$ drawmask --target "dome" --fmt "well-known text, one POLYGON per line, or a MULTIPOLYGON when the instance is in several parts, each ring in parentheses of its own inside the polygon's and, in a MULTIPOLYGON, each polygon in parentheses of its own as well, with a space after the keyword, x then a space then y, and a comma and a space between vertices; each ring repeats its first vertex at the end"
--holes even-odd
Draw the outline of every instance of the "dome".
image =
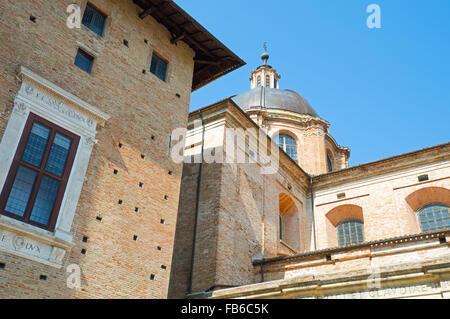
POLYGON ((232 99, 242 110, 247 111, 252 109, 261 107, 284 110, 302 114, 306 114, 315 117, 319 117, 318 115, 308 102, 307 100, 297 93, 291 90, 284 90, 272 88, 267 88, 259 86, 251 90, 233 97, 232 99))

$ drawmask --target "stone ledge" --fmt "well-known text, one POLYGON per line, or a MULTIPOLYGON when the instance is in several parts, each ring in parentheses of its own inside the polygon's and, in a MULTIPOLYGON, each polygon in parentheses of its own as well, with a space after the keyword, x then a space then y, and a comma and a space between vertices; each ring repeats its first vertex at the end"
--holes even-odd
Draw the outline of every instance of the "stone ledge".
POLYGON ((379 287, 369 288, 368 282, 374 274, 368 269, 360 269, 341 273, 333 278, 310 276, 305 276, 262 283, 215 291, 208 297, 213 299, 222 298, 259 298, 276 297, 283 298, 302 297, 325 298, 381 298, 385 297, 396 298, 403 298, 421 295, 421 296, 447 293, 450 289, 446 281, 441 285, 436 283, 436 276, 450 275, 450 258, 443 262, 439 260, 429 260, 420 266, 413 264, 404 264, 395 271, 389 271, 387 266, 378 273, 379 287), (433 264, 427 266, 427 262, 433 264))
POLYGON ((0 216, 0 251, 11 254, 57 268, 62 267, 64 257, 72 248, 74 244, 65 240, 58 238, 53 234, 47 231, 38 229, 34 227, 21 222, 11 220, 5 216, 0 216))

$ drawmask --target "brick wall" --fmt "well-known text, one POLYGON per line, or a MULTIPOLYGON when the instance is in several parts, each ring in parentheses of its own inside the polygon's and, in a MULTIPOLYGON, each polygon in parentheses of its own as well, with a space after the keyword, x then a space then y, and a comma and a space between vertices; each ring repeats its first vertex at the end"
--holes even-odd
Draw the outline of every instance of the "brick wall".
MULTIPOLYGON (((450 204, 449 190, 450 186, 449 155, 450 146, 446 144, 357 167, 312 177, 312 190, 310 177, 283 153, 280 153, 279 168, 275 174, 262 175, 259 164, 238 164, 208 165, 202 176, 197 237, 193 277, 193 293, 198 293, 214 286, 219 290, 229 286, 244 286, 261 281, 260 268, 252 263, 252 258, 268 258, 296 254, 280 244, 279 234, 280 198, 292 200, 298 211, 298 218, 292 220, 299 225, 292 225, 284 231, 293 231, 300 241, 298 254, 337 247, 336 224, 345 219, 362 215, 364 224, 364 241, 370 241, 421 233, 416 212, 418 203, 431 203, 436 201, 450 204), (407 197, 416 192, 432 187, 432 191, 414 197, 407 197), (428 181, 418 183, 418 175, 428 174, 428 181), (311 192, 314 197, 314 211, 311 210, 311 192), (336 195, 346 193, 342 199, 336 195), (436 189, 447 190, 440 193, 436 189), (334 211, 333 218, 328 214, 334 211)), ((187 293, 186 286, 176 285, 182 282, 187 283, 192 249, 192 236, 195 206, 192 202, 196 193, 198 166, 185 165, 180 204, 180 217, 177 229, 176 256, 174 262, 175 269, 183 269, 184 273, 174 273, 172 280, 178 297, 183 297, 187 293)), ((265 273, 265 281, 277 280, 290 276, 314 274, 347 270, 351 271, 376 265, 367 258, 370 248, 350 249, 331 255, 332 261, 326 260, 326 253, 314 258, 305 257, 305 266, 296 267, 296 261, 289 260, 271 263, 265 273)), ((191 114, 190 123, 202 113, 205 127, 205 144, 227 148, 227 140, 217 139, 218 132, 226 127, 250 128, 255 125, 234 105, 224 101, 191 114)), ((313 134, 304 136, 311 138, 311 148, 306 150, 303 160, 312 162, 310 168, 323 169, 325 153, 324 136, 313 134)), ((186 146, 196 143, 196 148, 189 148, 186 155, 198 154, 201 149, 201 129, 194 130, 190 124, 186 146)), ((448 250, 448 245, 442 245, 435 239, 438 249, 427 250, 424 256, 419 252, 410 255, 406 254, 404 259, 425 257, 431 259, 448 250)), ((393 248, 392 257, 377 260, 380 266, 385 260, 393 263, 398 256, 393 248)))
POLYGON ((0 40, 2 47, 0 56, 0 138, 5 129, 19 85, 15 72, 19 65, 24 65, 46 79, 107 113, 111 118, 97 134, 98 143, 94 148, 72 228, 75 246, 66 258, 64 266, 74 263, 80 265, 82 273, 82 292, 66 288, 66 268, 58 269, 0 252, 0 262, 5 263, 5 268, 0 270, 0 298, 66 298, 70 297, 91 298, 163 298, 167 296, 182 169, 182 165, 173 163, 169 157, 169 137, 174 128, 186 126, 192 80, 194 52, 183 42, 171 45, 169 32, 151 17, 142 20, 137 17, 141 10, 130 1, 108 0, 96 0, 90 2, 109 16, 104 37, 100 37, 85 27, 71 30, 66 27, 66 7, 74 2, 84 8, 86 4, 85 0, 55 1, 0 1, 0 40), (98 55, 91 75, 74 66, 75 55, 80 44, 98 55), (165 83, 149 72, 150 58, 153 49, 169 61, 168 79, 165 83), (48 280, 40 280, 40 275, 46 275, 48 280), (84 236, 88 237, 87 243, 81 242, 84 236), (35 22, 30 21, 31 14, 36 18, 35 22), (129 48, 122 43, 128 39, 129 48), (86 254, 81 254, 81 249, 86 249, 86 254), (150 280, 151 273, 155 275, 154 280, 150 280))

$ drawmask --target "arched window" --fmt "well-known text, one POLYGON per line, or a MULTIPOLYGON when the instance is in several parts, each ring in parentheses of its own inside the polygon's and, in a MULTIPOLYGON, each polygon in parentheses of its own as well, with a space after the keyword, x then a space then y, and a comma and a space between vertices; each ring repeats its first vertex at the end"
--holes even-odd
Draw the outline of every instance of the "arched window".
POLYGON ((356 244, 363 242, 364 238, 363 237, 363 224, 361 221, 354 219, 349 219, 351 220, 346 220, 338 224, 337 229, 338 242, 340 247, 356 244))
POLYGON ((297 161, 297 145, 295 141, 291 136, 284 134, 279 134, 275 139, 275 143, 277 143, 281 149, 285 151, 294 161, 297 161))
POLYGON ((333 170, 333 166, 331 158, 329 154, 327 154, 327 166, 328 172, 332 172, 333 170))
POLYGON ((436 204, 431 204, 424 207, 420 209, 418 213, 421 226, 423 232, 431 232, 450 229, 450 224, 449 209, 447 205, 443 204, 435 203, 436 204))
POLYGON ((278 83, 276 77, 274 80, 274 88, 277 88, 278 83))
POLYGON ((279 196, 279 239, 286 244, 298 251, 300 251, 300 239, 299 212, 293 200, 286 193, 280 193, 279 196))
POLYGON ((258 76, 257 79, 257 86, 261 86, 261 76, 258 76))
POLYGON ((268 74, 266 77, 266 88, 270 88, 270 77, 268 74))

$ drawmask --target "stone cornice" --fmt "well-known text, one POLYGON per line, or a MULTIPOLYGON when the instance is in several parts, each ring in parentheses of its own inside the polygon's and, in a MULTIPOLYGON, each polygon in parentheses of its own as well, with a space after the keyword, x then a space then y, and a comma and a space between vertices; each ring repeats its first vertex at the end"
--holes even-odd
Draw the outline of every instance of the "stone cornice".
POLYGON ((354 180, 359 180, 362 178, 370 177, 398 170, 421 165, 450 159, 450 143, 445 143, 407 153, 351 167, 313 177, 313 185, 315 189, 321 188, 326 186, 337 185, 354 180))
MULTIPOLYGON (((189 114, 189 120, 188 129, 193 129, 194 120, 200 119, 200 113, 205 124, 212 121, 216 120, 221 117, 225 117, 230 124, 235 127, 249 128, 250 127, 254 128, 265 134, 271 142, 271 138, 250 118, 250 116, 236 105, 231 98, 226 98, 211 105, 197 110, 189 114)), ((287 172, 304 187, 308 188, 309 186, 310 175, 307 173, 280 148, 280 167, 287 172)))
MULTIPOLYGON (((111 117, 99 109, 84 101, 70 93, 60 88, 56 85, 40 76, 29 69, 22 65, 18 70, 18 74, 22 81, 38 86, 49 92, 53 95, 67 103, 74 105, 78 109, 88 116, 92 118, 101 125, 102 125, 111 117)), ((39 98, 46 98, 52 105, 56 105, 60 109, 64 106, 57 102, 52 100, 52 97, 43 97, 43 96, 39 98)))
POLYGON ((337 298, 344 298, 339 294, 348 294, 350 298, 361 298, 368 299, 375 298, 410 297, 424 295, 430 295, 443 292, 448 292, 450 288, 446 284, 442 286, 438 283, 442 276, 447 277, 450 272, 450 261, 438 258, 430 260, 429 264, 405 263, 398 265, 392 269, 388 267, 380 267, 378 275, 380 288, 368 288, 368 282, 373 282, 374 273, 372 269, 362 268, 324 275, 308 275, 286 279, 271 281, 208 292, 199 293, 193 297, 200 298, 225 299, 236 298, 287 298, 291 297, 322 298, 326 296, 337 298), (437 283, 425 291, 415 286, 424 282, 432 282, 437 283), (407 290, 409 284, 413 289, 407 290), (398 292, 395 297, 392 292, 398 292))
POLYGON ((384 246, 391 245, 428 240, 435 238, 450 236, 450 230, 445 231, 439 231, 431 233, 423 233, 410 235, 365 242, 359 244, 343 247, 337 247, 314 251, 312 251, 292 256, 268 258, 260 259, 253 262, 254 265, 267 264, 281 262, 290 262, 296 260, 307 259, 313 257, 320 257, 332 254, 361 249, 367 248, 384 246))
POLYGON ((340 151, 345 153, 347 156, 347 158, 350 157, 350 149, 348 147, 344 147, 338 144, 334 138, 333 138, 329 132, 326 133, 326 138, 333 144, 336 149, 340 151))
POLYGON ((247 114, 251 115, 254 114, 261 114, 266 121, 274 120, 278 122, 286 122, 306 127, 318 124, 322 126, 325 131, 329 128, 330 124, 326 121, 318 117, 313 117, 309 115, 305 114, 301 114, 293 112, 283 110, 267 108, 255 108, 247 110, 247 114))

